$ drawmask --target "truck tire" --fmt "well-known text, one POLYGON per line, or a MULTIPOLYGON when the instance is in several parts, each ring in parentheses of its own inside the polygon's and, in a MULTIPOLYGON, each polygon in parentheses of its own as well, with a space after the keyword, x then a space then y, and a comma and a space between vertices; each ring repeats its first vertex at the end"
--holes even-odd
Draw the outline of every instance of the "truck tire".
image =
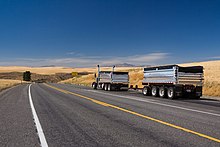
POLYGON ((164 98, 166 97, 166 91, 165 87, 160 87, 159 90, 159 97, 164 98))
POLYGON ((142 94, 146 96, 148 96, 150 92, 150 88, 148 86, 144 86, 143 91, 142 89, 142 94))
POLYGON ((104 82, 101 86, 102 90, 104 90, 105 86, 104 82))
POLYGON ((112 85, 110 84, 108 84, 108 91, 112 91, 112 85))
POLYGON ((108 89, 108 84, 104 84, 104 90, 107 91, 108 89))
POLYGON ((169 87, 167 91, 167 95, 169 99, 175 99, 175 91, 174 87, 169 87))
POLYGON ((92 88, 95 89, 97 89, 97 83, 93 82, 92 84, 92 88))
POLYGON ((153 86, 151 90, 151 92, 152 96, 157 97, 158 95, 158 88, 155 86, 153 86))

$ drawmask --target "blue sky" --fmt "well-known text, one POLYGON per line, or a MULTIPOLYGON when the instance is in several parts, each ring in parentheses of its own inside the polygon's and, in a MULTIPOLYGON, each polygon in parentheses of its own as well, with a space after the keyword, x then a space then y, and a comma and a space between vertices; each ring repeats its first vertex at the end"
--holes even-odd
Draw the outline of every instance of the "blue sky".
POLYGON ((197 61, 213 60, 220 59, 220 0, 153 0, 30 0, 0 0, 0 65, 15 65, 38 66, 51 65, 76 67, 93 66, 97 64, 104 64, 129 63, 138 65, 161 64, 168 64, 197 61))

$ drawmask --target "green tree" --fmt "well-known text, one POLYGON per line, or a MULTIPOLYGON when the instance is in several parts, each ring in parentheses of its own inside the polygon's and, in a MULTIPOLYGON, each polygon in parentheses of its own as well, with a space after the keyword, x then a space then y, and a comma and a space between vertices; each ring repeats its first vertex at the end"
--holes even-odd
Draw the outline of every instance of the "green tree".
POLYGON ((31 81, 31 72, 29 71, 27 71, 23 73, 23 80, 26 81, 31 81))

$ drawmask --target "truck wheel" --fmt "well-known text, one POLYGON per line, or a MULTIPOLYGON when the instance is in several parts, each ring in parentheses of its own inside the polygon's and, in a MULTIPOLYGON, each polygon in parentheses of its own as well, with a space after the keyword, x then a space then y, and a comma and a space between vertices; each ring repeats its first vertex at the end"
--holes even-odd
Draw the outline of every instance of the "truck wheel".
POLYGON ((157 87, 155 86, 153 86, 151 90, 151 92, 152 96, 157 97, 158 93, 157 87))
POLYGON ((165 98, 166 96, 166 92, 164 87, 160 87, 159 90, 159 95, 161 98, 165 98))
POLYGON ((170 87, 169 89, 168 87, 167 94, 168 98, 170 99, 174 99, 175 97, 175 92, 174 87, 170 87))
POLYGON ((112 91, 112 85, 110 84, 108 84, 108 91, 112 91))
POLYGON ((108 84, 104 84, 104 90, 107 91, 108 89, 108 84))
POLYGON ((92 88, 95 89, 97 89, 97 83, 93 82, 92 84, 92 88))
POLYGON ((145 86, 142 91, 143 96, 144 95, 147 96, 149 95, 149 89, 150 91, 149 87, 145 86))
POLYGON ((104 90, 105 86, 104 82, 101 86, 102 90, 104 90))

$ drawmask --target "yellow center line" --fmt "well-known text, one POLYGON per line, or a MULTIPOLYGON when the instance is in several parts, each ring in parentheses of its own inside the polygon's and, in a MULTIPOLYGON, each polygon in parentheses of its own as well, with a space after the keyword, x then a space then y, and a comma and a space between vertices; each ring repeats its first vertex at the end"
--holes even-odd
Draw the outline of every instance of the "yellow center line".
POLYGON ((135 115, 140 117, 143 118, 159 123, 176 129, 196 135, 210 140, 220 143, 220 139, 215 138, 198 132, 179 126, 163 121, 152 117, 141 114, 133 111, 110 104, 97 100, 96 100, 92 98, 75 93, 58 88, 47 84, 43 84, 58 91, 68 94, 74 95, 91 101, 97 104, 104 106, 113 108, 121 111, 135 115))

